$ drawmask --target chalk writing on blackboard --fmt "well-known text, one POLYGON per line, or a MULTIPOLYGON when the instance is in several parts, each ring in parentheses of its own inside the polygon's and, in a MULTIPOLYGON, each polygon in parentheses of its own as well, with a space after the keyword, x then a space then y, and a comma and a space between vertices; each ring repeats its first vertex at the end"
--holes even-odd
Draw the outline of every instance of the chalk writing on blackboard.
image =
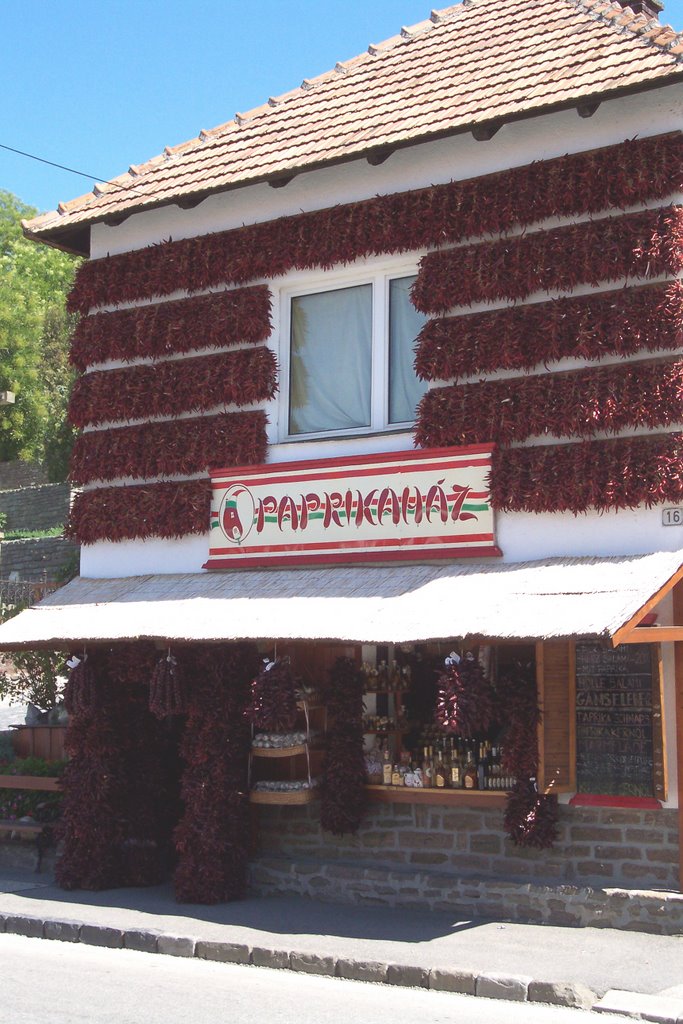
POLYGON ((579 792, 601 794, 653 797, 653 677, 650 645, 623 645, 613 650, 597 644, 578 644, 576 650, 576 709, 577 783, 579 792))

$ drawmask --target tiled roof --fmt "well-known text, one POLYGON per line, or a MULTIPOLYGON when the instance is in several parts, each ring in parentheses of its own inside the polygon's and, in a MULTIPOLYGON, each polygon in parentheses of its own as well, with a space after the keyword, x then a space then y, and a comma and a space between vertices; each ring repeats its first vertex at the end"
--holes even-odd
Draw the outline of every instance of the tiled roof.
POLYGON ((580 102, 589 98, 663 84, 683 77, 683 39, 670 28, 609 0, 463 0, 367 51, 301 86, 190 140, 135 168, 93 191, 31 221, 27 233, 64 244, 87 224, 170 202, 192 205, 209 193, 256 181, 283 179, 299 171, 437 137, 580 102))

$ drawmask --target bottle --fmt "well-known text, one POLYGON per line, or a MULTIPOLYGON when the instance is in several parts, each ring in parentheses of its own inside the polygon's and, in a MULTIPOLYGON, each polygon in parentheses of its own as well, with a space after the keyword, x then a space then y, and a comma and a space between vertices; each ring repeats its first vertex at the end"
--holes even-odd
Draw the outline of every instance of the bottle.
POLYGON ((424 788, 431 788, 432 784, 432 769, 431 748, 426 746, 422 749, 424 754, 422 767, 423 783, 424 788))
POLYGON ((392 768, 388 748, 385 748, 383 758, 383 785, 390 785, 392 781, 392 768))
POLYGON ((398 764, 394 764, 391 775, 391 786, 402 786, 404 783, 404 778, 399 769, 398 764))
POLYGON ((478 789, 478 778, 477 767, 474 760, 473 752, 468 750, 467 755, 467 762, 463 774, 463 788, 470 790, 478 789))
POLYGON ((442 751, 438 748, 435 760, 434 777, 434 783, 437 788, 445 788, 447 785, 447 781, 448 777, 446 768, 444 763, 442 751))

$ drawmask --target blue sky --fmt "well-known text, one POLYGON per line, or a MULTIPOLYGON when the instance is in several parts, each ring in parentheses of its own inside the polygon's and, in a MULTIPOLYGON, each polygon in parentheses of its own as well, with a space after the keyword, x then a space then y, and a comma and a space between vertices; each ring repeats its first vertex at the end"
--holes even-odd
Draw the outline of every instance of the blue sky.
MULTIPOLYGON (((77 0, 2 0, 0 7, 0 86, 6 99, 0 124, 0 143, 106 179, 200 132, 291 88, 365 49, 429 15, 430 0, 253 0, 249 3, 225 0, 108 0, 107 4, 77 0)), ((44 210, 91 189, 94 177, 80 177, 43 165, 0 149, 0 187, 18 195, 23 201, 44 210)), ((663 20, 683 32, 683 0, 667 0, 663 20)), ((432 7, 447 6, 433 0, 432 7)))

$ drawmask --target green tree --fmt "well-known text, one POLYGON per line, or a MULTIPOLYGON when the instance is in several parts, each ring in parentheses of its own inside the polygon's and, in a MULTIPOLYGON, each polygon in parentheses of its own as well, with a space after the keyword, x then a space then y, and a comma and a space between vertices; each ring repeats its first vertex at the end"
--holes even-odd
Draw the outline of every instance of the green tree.
POLYGON ((68 255, 27 240, 22 233, 21 220, 35 215, 37 211, 27 206, 11 193, 0 190, 0 390, 14 391, 16 404, 0 408, 0 460, 33 459, 46 463, 50 480, 66 478, 73 435, 66 419, 66 410, 73 374, 68 362, 68 346, 75 319, 66 313, 65 302, 76 267, 76 260, 68 255))

